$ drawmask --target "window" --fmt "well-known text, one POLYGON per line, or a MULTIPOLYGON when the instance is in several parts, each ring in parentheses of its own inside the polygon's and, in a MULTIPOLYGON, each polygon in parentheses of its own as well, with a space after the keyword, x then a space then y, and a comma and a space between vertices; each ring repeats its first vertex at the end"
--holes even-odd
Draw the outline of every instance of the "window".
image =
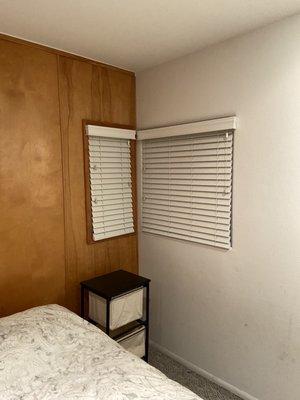
POLYGON ((85 132, 85 162, 87 194, 86 198, 87 212, 88 242, 93 242, 122 235, 133 233, 135 231, 134 222, 133 185, 132 152, 133 154, 132 141, 135 137, 135 132, 131 130, 92 125, 87 125, 85 132))
POLYGON ((232 187, 233 143, 233 132, 236 122, 234 117, 216 120, 156 129, 140 132, 138 138, 143 140, 142 147, 142 228, 144 232, 210 245, 227 249, 231 247, 231 221, 232 187))

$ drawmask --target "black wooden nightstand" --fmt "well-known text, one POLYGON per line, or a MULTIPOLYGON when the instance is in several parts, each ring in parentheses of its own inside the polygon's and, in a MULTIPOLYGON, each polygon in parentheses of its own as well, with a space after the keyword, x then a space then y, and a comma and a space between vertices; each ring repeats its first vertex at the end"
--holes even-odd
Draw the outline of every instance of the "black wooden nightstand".
POLYGON ((81 282, 81 316, 97 326, 128 350, 148 361, 149 329, 149 289, 150 279, 122 270, 119 270, 114 272, 81 282))

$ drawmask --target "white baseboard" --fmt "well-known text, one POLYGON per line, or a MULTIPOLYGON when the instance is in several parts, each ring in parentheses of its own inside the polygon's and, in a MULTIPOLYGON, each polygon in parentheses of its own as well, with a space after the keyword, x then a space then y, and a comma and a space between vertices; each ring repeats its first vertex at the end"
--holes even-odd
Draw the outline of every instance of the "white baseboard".
POLYGON ((155 348, 181 364, 185 366, 191 370, 213 382, 226 389, 232 393, 240 397, 245 400, 258 400, 258 399, 243 391, 221 379, 208 372, 194 364, 190 362, 175 354, 166 348, 150 340, 150 344, 155 348))

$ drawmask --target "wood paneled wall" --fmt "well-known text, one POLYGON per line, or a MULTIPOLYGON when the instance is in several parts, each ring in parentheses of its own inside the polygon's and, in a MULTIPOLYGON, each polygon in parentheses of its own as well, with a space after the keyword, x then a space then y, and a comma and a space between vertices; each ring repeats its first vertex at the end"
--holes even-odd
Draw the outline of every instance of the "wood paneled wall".
POLYGON ((108 240, 90 245, 86 244, 85 205, 82 127, 82 119, 130 125, 135 129, 135 77, 132 73, 43 47, 2 36, 0 40, 0 207, 1 211, 0 226, 0 315, 7 315, 33 306, 50 303, 59 303, 75 311, 79 311, 79 284, 81 280, 121 268, 134 272, 138 272, 137 257, 137 236, 133 236, 108 240))

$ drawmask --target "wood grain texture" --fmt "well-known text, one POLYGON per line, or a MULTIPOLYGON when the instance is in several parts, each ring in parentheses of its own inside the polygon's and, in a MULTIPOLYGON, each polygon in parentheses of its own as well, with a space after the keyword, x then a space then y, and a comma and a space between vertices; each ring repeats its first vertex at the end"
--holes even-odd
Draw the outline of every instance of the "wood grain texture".
POLYGON ((59 56, 59 84, 63 163, 65 216, 66 288, 66 296, 67 306, 78 313, 79 309, 79 282, 100 274, 121 268, 137 273, 137 240, 136 235, 123 237, 102 241, 92 245, 86 243, 85 189, 84 182, 84 156, 82 134, 82 120, 93 120, 106 123, 115 123, 135 127, 135 81, 133 76, 122 72, 59 56))
POLYGON ((50 303, 59 303, 79 312, 79 284, 81 280, 121 268, 134 272, 138 272, 137 255, 137 236, 123 237, 91 245, 86 244, 85 202, 82 130, 82 119, 96 120, 100 122, 123 124, 135 128, 135 77, 132 73, 42 46, 0 35, 0 213, 0 316, 23 310, 30 307, 50 303))
POLYGON ((64 236, 61 147, 57 77, 57 63, 56 56, 37 49, 0 40, 0 207, 1 211, 0 234, 0 315, 5 315, 34 306, 53 302, 63 304, 65 295, 64 236))
POLYGON ((103 63, 99 61, 89 59, 83 56, 78 55, 44 45, 15 37, 2 33, 0 33, 0 40, 7 41, 18 44, 41 50, 48 53, 67 57, 71 59, 82 61, 98 66, 103 66, 108 68, 111 70, 122 71, 122 73, 130 75, 135 76, 134 72, 123 69, 118 67, 103 63))

